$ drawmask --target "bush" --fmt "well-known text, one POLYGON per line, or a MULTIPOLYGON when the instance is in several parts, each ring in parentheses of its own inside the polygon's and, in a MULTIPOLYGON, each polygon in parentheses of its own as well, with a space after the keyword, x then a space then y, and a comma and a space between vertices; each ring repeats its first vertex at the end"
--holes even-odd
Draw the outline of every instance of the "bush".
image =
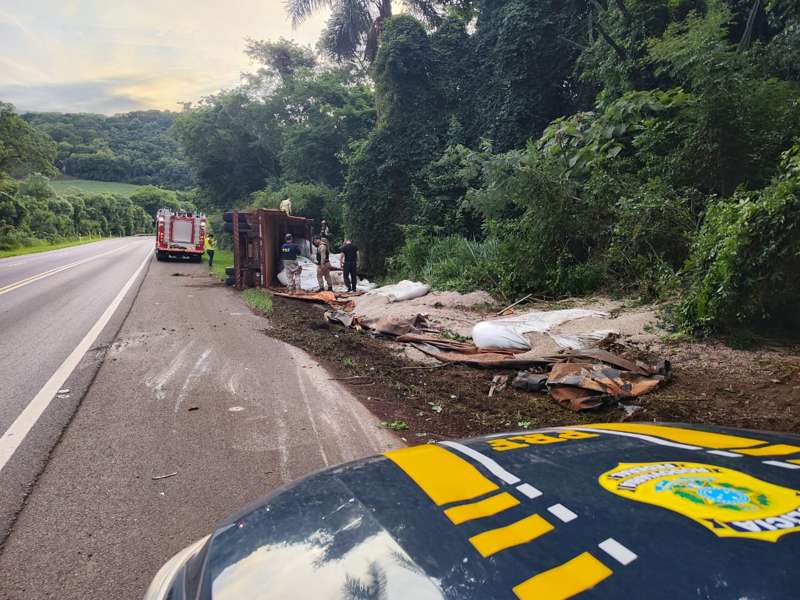
POLYGON ((786 326, 797 327, 800 323, 797 308, 800 304, 800 187, 800 179, 786 176, 759 192, 739 192, 730 199, 718 201, 710 207, 685 269, 688 280, 688 292, 680 308, 680 317, 685 328, 711 331, 731 331, 742 326, 761 328, 767 326, 786 326))
POLYGON ((430 284, 436 289, 464 292, 482 289, 498 293, 502 287, 502 280, 497 269, 498 255, 498 240, 472 241, 456 235, 440 238, 425 235, 419 227, 405 227, 405 241, 398 254, 389 259, 389 268, 393 278, 420 280, 430 284))

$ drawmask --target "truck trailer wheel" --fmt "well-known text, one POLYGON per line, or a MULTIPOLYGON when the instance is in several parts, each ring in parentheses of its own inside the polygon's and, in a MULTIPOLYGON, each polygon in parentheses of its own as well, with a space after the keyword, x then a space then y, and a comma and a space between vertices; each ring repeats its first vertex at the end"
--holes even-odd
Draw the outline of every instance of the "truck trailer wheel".
POLYGON ((157 261, 164 261, 166 258, 166 254, 161 251, 156 251, 156 257, 157 261))

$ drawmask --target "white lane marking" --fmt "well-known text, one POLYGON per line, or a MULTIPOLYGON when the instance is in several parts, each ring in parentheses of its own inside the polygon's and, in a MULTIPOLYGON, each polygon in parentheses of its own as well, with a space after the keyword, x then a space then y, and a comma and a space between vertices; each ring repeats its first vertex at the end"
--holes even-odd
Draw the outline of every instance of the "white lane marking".
POLYGON ((629 564, 638 558, 636 554, 611 537, 598 544, 599 547, 617 561, 624 566, 629 564))
POLYGON ((566 523, 578 518, 578 515, 563 505, 559 503, 548 507, 548 511, 562 521, 566 523))
POLYGON ((596 429, 589 427, 579 427, 558 428, 554 430, 566 429, 582 431, 601 434, 606 434, 640 439, 646 441, 660 445, 690 450, 700 450, 702 447, 691 445, 678 443, 643 434, 603 429, 596 429))
POLYGON ((0 288, 0 295, 10 292, 45 278, 105 256, 115 253, 136 244, 136 242, 132 242, 108 252, 102 253, 49 270, 16 282, 12 283, 0 288))
POLYGON ((788 469, 800 469, 800 465, 774 460, 767 460, 762 462, 765 464, 780 467, 788 469))
POLYGON ((97 321, 40 390, 29 404, 18 416, 6 432, 0 438, 0 472, 4 468, 16 450, 21 444, 75 368, 111 319, 124 298, 151 258, 149 250, 146 256, 134 273, 125 284, 97 321))
POLYGON ((494 475, 506 483, 511 485, 519 483, 521 479, 506 470, 492 459, 468 447, 456 442, 445 441, 440 443, 440 445, 446 446, 458 451, 463 454, 470 457, 484 466, 494 475))
POLYGON ((541 491, 530 484, 524 483, 516 487, 517 490, 526 496, 531 499, 537 498, 543 494, 541 491))
POLYGON ((733 452, 722 450, 707 450, 707 453, 728 457, 736 457, 738 458, 744 456, 740 454, 733 452))

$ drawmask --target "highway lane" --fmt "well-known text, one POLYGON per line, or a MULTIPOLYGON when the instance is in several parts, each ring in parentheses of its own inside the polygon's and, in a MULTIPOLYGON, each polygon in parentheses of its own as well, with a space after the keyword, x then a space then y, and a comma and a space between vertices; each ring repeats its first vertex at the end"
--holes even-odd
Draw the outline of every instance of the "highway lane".
MULTIPOLYGON (((101 358, 98 354, 75 371, 66 383, 72 389, 62 398, 46 398, 47 408, 43 414, 28 419, 33 425, 29 432, 19 433, 9 451, 9 429, 59 369, 84 339, 153 250, 153 238, 140 237, 116 239, 44 253, 0 260, 0 540, 34 480, 45 463, 50 451, 74 413, 83 391, 90 382, 101 358), (10 454, 7 464, 3 458, 3 445, 10 454)), ((122 302, 105 331, 91 345, 97 347, 112 340, 126 307, 122 302)))

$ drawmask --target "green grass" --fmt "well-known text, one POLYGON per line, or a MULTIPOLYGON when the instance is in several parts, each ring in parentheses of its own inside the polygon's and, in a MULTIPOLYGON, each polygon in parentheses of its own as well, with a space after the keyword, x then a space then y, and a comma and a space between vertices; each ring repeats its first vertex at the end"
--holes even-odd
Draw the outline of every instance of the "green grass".
POLYGON ((8 250, 0 250, 0 258, 24 255, 43 252, 65 248, 89 243, 99 241, 107 238, 99 237, 84 237, 81 239, 70 240, 52 244, 45 242, 29 246, 25 246, 8 250))
MULTIPOLYGON (((224 281, 226 279, 225 268, 233 266, 233 252, 230 250, 216 249, 214 256, 214 263, 211 269, 211 274, 216 277, 224 281)), ((207 260, 207 256, 204 254, 204 260, 207 260)))
POLYGON ((120 195, 128 197, 143 186, 134 184, 77 179, 63 178, 65 179, 54 179, 49 182, 51 187, 58 193, 64 193, 72 187, 84 192, 97 193, 107 193, 120 195))
POLYGON ((252 308, 263 313, 268 316, 272 313, 273 307, 272 298, 271 294, 263 290, 255 288, 248 288, 242 292, 242 297, 246 304, 252 308))

